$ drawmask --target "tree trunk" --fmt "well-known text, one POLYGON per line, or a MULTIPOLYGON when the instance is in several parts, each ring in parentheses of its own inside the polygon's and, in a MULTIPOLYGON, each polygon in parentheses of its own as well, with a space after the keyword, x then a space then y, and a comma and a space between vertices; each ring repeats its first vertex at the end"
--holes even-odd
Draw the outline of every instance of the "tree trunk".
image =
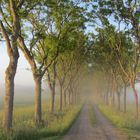
POLYGON ((69 90, 68 95, 68 100, 70 106, 71 104, 71 92, 69 90))
MULTIPOLYGON (((108 83, 106 91, 105 91, 105 103, 106 105, 109 105, 109 83, 108 83)), ((109 81, 108 81, 109 82, 109 81)))
POLYGON ((115 98, 114 91, 112 91, 112 105, 114 108, 115 104, 115 98))
POLYGON ((109 105, 109 102, 108 95, 110 93, 106 92, 106 105, 109 105))
POLYGON ((103 96, 103 100, 106 105, 106 92, 104 92, 103 96))
POLYGON ((62 111, 63 101, 63 90, 61 85, 60 87, 60 111, 62 111))
POLYGON ((67 104, 67 100, 66 91, 64 91, 64 102, 65 108, 67 104))
POLYGON ((34 76, 35 86, 35 121, 37 124, 41 123, 42 117, 42 110, 41 95, 41 82, 42 78, 39 76, 34 76))
MULTIPOLYGON (((55 104, 55 85, 57 85, 55 84, 56 83, 55 80, 56 80, 56 72, 54 68, 54 73, 53 74, 54 74, 53 81, 51 80, 50 73, 49 73, 49 70, 47 70, 47 76, 48 76, 48 85, 49 85, 49 88, 51 93, 51 112, 54 113, 54 104, 55 104)), ((55 68, 55 67, 54 67, 55 68)))
POLYGON ((135 88, 135 85, 132 79, 130 79, 130 84, 132 88, 134 96, 135 102, 134 108, 135 112, 135 116, 137 119, 139 115, 138 106, 138 97, 137 92, 135 88))
POLYGON ((135 88, 135 86, 132 87, 133 90, 135 102, 135 116, 137 119, 139 115, 137 114, 139 114, 138 107, 138 97, 137 92, 135 88))
POLYGON ((54 109, 55 97, 55 89, 52 89, 51 92, 52 97, 51 104, 51 112, 54 113, 54 109))
POLYGON ((74 102, 74 93, 71 89, 71 103, 73 106, 74 102))
POLYGON ((114 108, 115 104, 115 82, 113 80, 112 85, 112 105, 114 108))
POLYGON ((124 113, 126 113, 126 83, 124 86, 124 113))
POLYGON ((74 95, 74 104, 77 104, 77 92, 75 90, 74 95))
POLYGON ((72 85, 70 86, 71 98, 71 103, 72 105, 75 104, 75 93, 72 85))
POLYGON ((120 103, 121 105, 120 97, 120 93, 121 92, 117 91, 118 103, 118 109, 120 112, 120 103))
POLYGON ((4 127, 6 130, 10 130, 12 127, 13 110, 14 96, 14 80, 17 68, 18 58, 19 58, 18 53, 16 57, 13 55, 14 56, 10 56, 10 61, 9 65, 6 70, 5 75, 6 73, 5 80, 5 90, 4 105, 4 127))

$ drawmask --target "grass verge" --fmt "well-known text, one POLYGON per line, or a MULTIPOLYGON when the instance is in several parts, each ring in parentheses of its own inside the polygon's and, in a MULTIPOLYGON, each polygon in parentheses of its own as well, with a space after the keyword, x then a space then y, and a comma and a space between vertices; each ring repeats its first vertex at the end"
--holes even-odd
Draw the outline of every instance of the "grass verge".
MULTIPOLYGON (((67 132, 74 122, 79 114, 82 106, 81 105, 77 106, 72 106, 66 109, 62 112, 60 112, 58 111, 53 114, 52 114, 48 112, 47 113, 43 113, 43 119, 45 120, 42 124, 41 126, 37 127, 35 125, 31 119, 31 116, 29 111, 28 114, 24 119, 24 121, 21 121, 21 118, 17 118, 19 119, 15 120, 15 124, 16 124, 13 130, 8 134, 3 131, 1 127, 0 132, 0 140, 57 140, 59 139, 67 132)), ((25 108, 24 110, 26 110, 25 108)))
POLYGON ((113 107, 109 107, 105 105, 99 105, 99 108, 104 115, 118 128, 120 129, 127 134, 129 139, 132 140, 132 139, 139 140, 140 140, 140 119, 135 119, 135 118, 132 114, 131 112, 125 113, 124 113, 112 108, 113 107))

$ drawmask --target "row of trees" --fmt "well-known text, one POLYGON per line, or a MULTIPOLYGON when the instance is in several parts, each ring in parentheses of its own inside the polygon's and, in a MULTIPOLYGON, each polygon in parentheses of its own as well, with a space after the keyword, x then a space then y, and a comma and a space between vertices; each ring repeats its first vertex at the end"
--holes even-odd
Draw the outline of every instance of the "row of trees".
POLYGON ((105 98, 107 103, 109 94, 111 94, 113 104, 115 90, 117 94, 119 103, 120 88, 121 90, 123 82, 126 92, 126 87, 129 83, 132 87, 135 99, 135 114, 138 118, 138 98, 135 86, 136 81, 139 76, 138 68, 139 64, 140 46, 140 17, 139 0, 116 0, 112 1, 110 0, 90 1, 82 3, 82 6, 80 0, 75 1, 69 0, 64 1, 62 0, 33 0, 32 2, 28 0, 0 0, 0 32, 6 44, 8 56, 9 56, 9 64, 6 70, 5 77, 5 90, 4 113, 4 127, 8 130, 12 127, 14 95, 14 80, 17 68, 19 56, 19 49, 21 50, 31 67, 35 85, 35 121, 38 125, 42 119, 41 114, 41 86, 43 77, 47 80, 52 96, 51 111, 54 112, 55 95, 56 81, 60 87, 60 111, 62 111, 64 103, 65 106, 68 100, 69 104, 75 101, 77 94, 75 94, 78 89, 78 74, 85 63, 84 64, 85 55, 88 62, 92 60, 94 68, 101 72, 104 75, 101 81, 102 85, 106 88, 105 98), (93 30, 96 26, 96 31, 87 38, 85 34, 85 23, 94 25, 93 30), (111 25, 115 23, 115 27, 111 25), (88 7, 89 5, 89 9, 85 9, 88 7))
POLYGON ((115 104, 115 97, 117 94, 118 108, 120 111, 120 95, 124 87, 124 112, 126 112, 126 89, 129 85, 132 88, 134 96, 134 102, 135 117, 138 118, 138 97, 135 85, 139 80, 139 67, 140 45, 140 5, 139 1, 135 0, 116 0, 112 1, 108 0, 102 0, 97 3, 99 4, 93 3, 93 11, 95 12, 95 16, 99 19, 98 23, 101 27, 98 26, 96 29, 96 34, 91 35, 91 42, 92 46, 90 50, 92 53, 88 54, 93 62, 94 71, 98 73, 96 79, 97 83, 101 86, 97 86, 98 93, 101 93, 104 100, 109 105, 109 98, 112 106, 115 104))
POLYGON ((78 73, 80 69, 82 62, 82 55, 84 51, 84 47, 86 43, 86 37, 84 34, 84 25, 85 21, 84 12, 84 8, 78 6, 79 2, 72 1, 66 0, 67 1, 57 0, 33 0, 32 2, 29 0, 0 0, 0 32, 6 44, 8 57, 9 57, 9 64, 6 70, 5 75, 5 88, 4 111, 4 128, 9 131, 12 127, 13 114, 14 94, 14 80, 18 64, 19 54, 19 49, 21 50, 30 65, 34 80, 35 86, 35 113, 34 118, 36 123, 38 124, 42 121, 41 96, 41 84, 43 78, 47 79, 49 87, 51 92, 52 98, 51 111, 54 112, 55 92, 56 82, 58 82, 60 86, 60 112, 63 108, 63 97, 65 106, 69 100, 69 104, 76 102, 77 91, 78 73))

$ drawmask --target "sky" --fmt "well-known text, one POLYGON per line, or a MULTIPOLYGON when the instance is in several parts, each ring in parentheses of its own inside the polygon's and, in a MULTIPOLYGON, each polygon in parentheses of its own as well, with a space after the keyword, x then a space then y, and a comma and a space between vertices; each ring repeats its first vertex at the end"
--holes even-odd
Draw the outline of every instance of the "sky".
MULTIPOLYGON (((34 86, 33 79, 31 71, 27 70, 27 68, 31 68, 30 67, 28 63, 25 59, 21 52, 20 53, 20 57, 18 63, 17 73, 15 77, 15 84, 18 85, 29 86, 33 86, 33 84, 34 86)), ((6 47, 4 43, 0 43, 0 85, 4 86, 2 85, 4 85, 5 71, 8 65, 9 61, 9 59, 6 51, 6 47)))

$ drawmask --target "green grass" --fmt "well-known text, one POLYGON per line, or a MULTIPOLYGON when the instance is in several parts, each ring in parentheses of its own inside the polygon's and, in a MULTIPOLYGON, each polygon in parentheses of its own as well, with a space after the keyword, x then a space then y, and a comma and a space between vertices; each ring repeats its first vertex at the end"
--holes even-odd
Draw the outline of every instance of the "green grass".
POLYGON ((53 137, 42 139, 39 140, 62 140, 62 137, 60 136, 55 136, 53 137))
POLYGON ((127 113, 120 112, 115 109, 114 109, 111 107, 110 107, 103 105, 99 105, 99 107, 102 113, 116 126, 127 134, 130 139, 134 138, 136 139, 140 139, 140 118, 138 119, 136 119, 130 109, 127 113))
POLYGON ((48 127, 41 130, 42 136, 44 133, 44 136, 51 136, 49 137, 54 136, 63 136, 69 129, 77 117, 77 116, 79 113, 81 109, 80 105, 79 107, 71 107, 71 109, 67 110, 67 112, 63 114, 61 112, 59 120, 58 118, 51 123, 48 127))
POLYGON ((38 140, 61 140, 62 138, 62 136, 54 136, 52 137, 40 139, 38 140))
POLYGON ((33 120, 34 112, 34 107, 33 105, 22 107, 15 108, 14 115, 14 126, 12 131, 8 134, 3 131, 2 126, 2 112, 0 112, 0 136, 0 140, 44 140, 42 139, 49 140, 57 140, 61 138, 69 129, 77 117, 81 109, 81 105, 73 106, 69 107, 64 109, 63 112, 59 112, 57 107, 54 114, 50 113, 50 108, 49 104, 44 104, 43 107, 43 120, 44 120, 41 126, 37 127, 34 122, 33 120))

